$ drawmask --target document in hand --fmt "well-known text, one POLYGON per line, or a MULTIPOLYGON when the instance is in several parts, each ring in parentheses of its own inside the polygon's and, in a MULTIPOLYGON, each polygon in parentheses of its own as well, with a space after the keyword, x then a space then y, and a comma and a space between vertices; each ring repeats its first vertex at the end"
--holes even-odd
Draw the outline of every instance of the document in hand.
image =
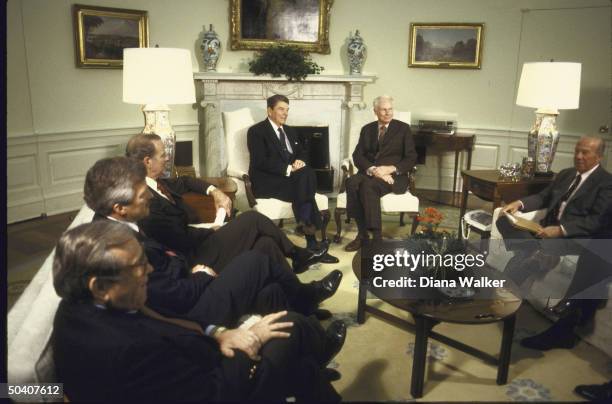
POLYGON ((505 213, 505 214, 512 225, 516 228, 523 230, 528 231, 535 234, 542 230, 542 226, 536 222, 519 217, 516 216, 508 212, 505 213))

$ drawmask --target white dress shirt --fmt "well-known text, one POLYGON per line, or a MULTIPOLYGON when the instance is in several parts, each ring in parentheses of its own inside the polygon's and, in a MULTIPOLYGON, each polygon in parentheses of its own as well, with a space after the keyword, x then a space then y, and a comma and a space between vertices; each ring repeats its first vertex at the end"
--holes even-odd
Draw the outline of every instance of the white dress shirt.
MULTIPOLYGON (((146 180, 147 185, 151 188, 159 195, 164 198, 168 200, 168 197, 161 192, 158 188, 157 180, 154 179, 147 176, 145 180, 146 180)), ((206 196, 207 195, 211 195, 209 194, 216 189, 216 187, 212 185, 210 185, 205 191, 206 196)))

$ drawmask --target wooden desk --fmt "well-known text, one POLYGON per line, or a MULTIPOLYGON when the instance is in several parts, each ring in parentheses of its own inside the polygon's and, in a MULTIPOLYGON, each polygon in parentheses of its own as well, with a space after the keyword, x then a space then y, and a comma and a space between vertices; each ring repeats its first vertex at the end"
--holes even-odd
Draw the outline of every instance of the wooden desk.
MULTIPOLYGON (((499 170, 462 170, 463 183, 460 214, 460 221, 466 211, 469 190, 475 195, 484 200, 493 202, 493 209, 501 206, 503 202, 508 203, 526 196, 537 193, 544 189, 553 181, 554 177, 535 177, 529 180, 522 179, 516 182, 509 180, 503 180, 499 179, 499 170)), ((461 226, 459 222, 459 234, 461 234, 461 226)))
MULTIPOLYGON (((467 170, 471 169, 472 152, 475 144, 475 135, 462 134, 458 133, 454 135, 448 135, 420 132, 416 132, 413 137, 418 156, 417 161, 418 164, 425 164, 425 148, 431 148, 442 151, 455 151, 453 183, 453 194, 455 194, 458 170, 459 153, 462 151, 467 151, 467 170)), ((453 204, 455 203, 453 197, 453 204)))

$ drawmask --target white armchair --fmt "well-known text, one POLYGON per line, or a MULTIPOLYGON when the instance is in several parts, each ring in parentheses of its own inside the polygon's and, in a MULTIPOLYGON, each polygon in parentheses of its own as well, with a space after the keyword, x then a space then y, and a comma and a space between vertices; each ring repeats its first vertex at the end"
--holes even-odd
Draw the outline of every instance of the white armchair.
MULTIPOLYGON (((227 175, 238 180, 238 191, 236 195, 238 205, 246 195, 248 206, 252 208, 273 220, 279 220, 281 227, 283 219, 290 219, 294 217, 291 203, 273 198, 255 198, 252 189, 252 184, 248 172, 250 157, 247 145, 247 132, 250 126, 254 125, 255 121, 249 109, 244 108, 234 111, 222 113, 227 155, 227 175)), ((316 204, 323 217, 323 225, 321 231, 322 240, 327 240, 326 231, 330 218, 328 197, 322 194, 316 193, 315 198, 316 204)))
MULTIPOLYGON (((349 139, 348 157, 342 161, 341 168, 343 172, 343 176, 339 193, 337 197, 337 203, 334 215, 337 231, 333 241, 340 244, 342 229, 342 215, 346 213, 346 205, 347 201, 346 188, 346 182, 347 178, 354 174, 354 164, 352 158, 352 154, 358 142, 361 128, 366 124, 376 119, 376 117, 370 109, 366 111, 355 111, 352 116, 351 125, 351 131, 349 139)), ((419 199, 414 195, 415 191, 415 181, 414 176, 416 169, 415 167, 409 174, 409 186, 407 191, 403 194, 395 194, 391 193, 386 195, 381 198, 381 210, 383 214, 400 213, 400 226, 404 226, 404 215, 409 215, 413 221, 410 235, 416 230, 418 223, 415 219, 419 212, 419 199)), ((404 122, 409 123, 411 118, 410 112, 395 111, 394 118, 404 122)))

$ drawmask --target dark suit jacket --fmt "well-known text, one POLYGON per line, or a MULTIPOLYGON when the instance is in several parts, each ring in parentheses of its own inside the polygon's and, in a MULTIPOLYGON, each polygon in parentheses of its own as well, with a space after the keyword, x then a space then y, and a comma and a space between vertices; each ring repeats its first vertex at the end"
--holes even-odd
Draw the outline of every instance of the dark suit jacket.
POLYGON ((211 338, 202 336, 192 331, 151 319, 139 313, 128 313, 99 308, 90 303, 69 303, 62 299, 55 316, 52 342, 55 364, 58 378, 64 385, 64 390, 71 401, 101 401, 110 402, 119 400, 128 402, 173 401, 205 401, 214 399, 219 389, 221 356, 217 343, 211 338))
POLYGON ((393 186, 393 193, 401 193, 405 192, 408 186, 408 172, 415 166, 417 157, 409 124, 394 119, 390 122, 386 133, 379 145, 378 136, 378 121, 371 122, 363 127, 361 131, 358 143, 353 153, 353 160, 358 169, 360 174, 366 174, 367 169, 372 166, 389 165, 393 165, 397 168, 399 175, 395 175, 395 183, 393 186))
MULTIPOLYGON (((600 232, 605 218, 604 214, 612 202, 612 175, 599 166, 580 187, 567 203, 560 222, 566 231, 568 237, 588 237, 600 232)), ((541 223, 545 226, 555 222, 552 211, 562 197, 569 188, 577 173, 576 168, 569 168, 561 171, 547 188, 537 194, 521 199, 524 205, 523 211, 527 212, 544 208, 548 209, 547 215, 541 223)))
POLYGON ((165 246, 181 252, 188 257, 192 257, 195 251, 206 238, 213 233, 212 229, 191 228, 188 224, 194 222, 195 217, 190 209, 183 201, 181 195, 187 192, 194 192, 205 193, 210 184, 202 180, 189 177, 180 177, 176 179, 162 179, 172 195, 176 203, 174 204, 158 194, 155 190, 151 189, 153 197, 150 202, 150 215, 142 220, 138 224, 148 236, 156 240, 165 246))
MULTIPOLYGON (((147 306, 163 314, 170 316, 183 316, 194 307, 206 288, 214 278, 203 272, 192 274, 186 257, 180 252, 171 250, 154 240, 142 234, 138 234, 138 238, 142 243, 149 262, 154 270, 149 276, 147 288, 147 306)), ((110 220, 106 217, 96 213, 93 220, 110 220)))
POLYGON ((297 159, 306 161, 306 151, 298 138, 296 131, 287 125, 282 125, 293 150, 293 154, 288 160, 282 151, 280 141, 268 119, 264 120, 250 127, 247 133, 247 143, 250 154, 249 175, 253 184, 253 189, 256 196, 262 198, 277 197, 287 190, 289 179, 286 175, 287 167, 297 159))

